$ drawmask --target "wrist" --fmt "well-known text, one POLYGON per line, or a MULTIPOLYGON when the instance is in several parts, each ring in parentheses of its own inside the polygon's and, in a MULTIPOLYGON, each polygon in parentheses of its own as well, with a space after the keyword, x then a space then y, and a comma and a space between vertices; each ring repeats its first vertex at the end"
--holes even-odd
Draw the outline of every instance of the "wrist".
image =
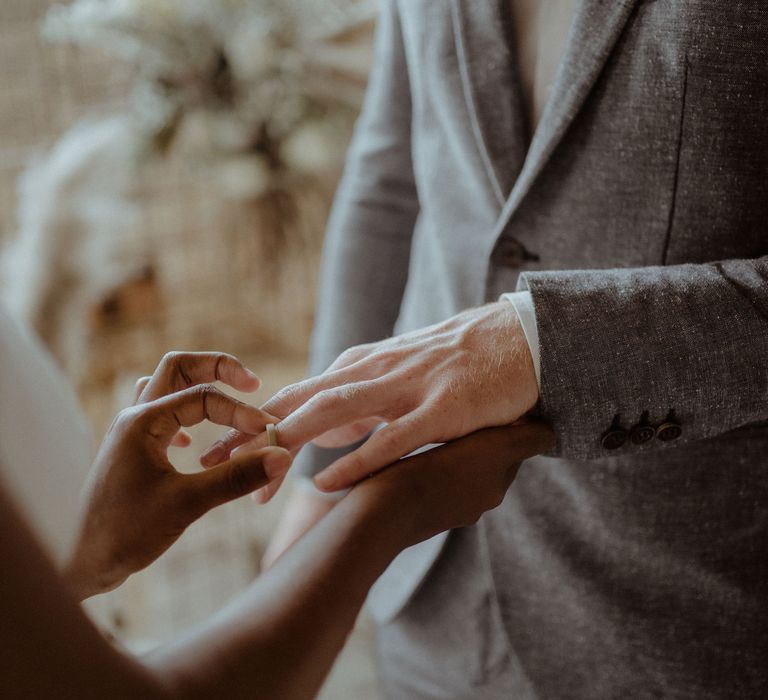
POLYGON ((94 582, 94 578, 80 560, 76 557, 72 557, 65 566, 62 572, 62 578, 72 594, 80 601, 82 601, 100 592, 94 582))
POLYGON ((81 601, 98 594, 105 593, 118 587, 128 576, 118 576, 110 566, 100 564, 98 560, 84 552, 79 548, 72 555, 62 571, 62 576, 70 591, 81 601))
POLYGON ((384 554, 392 560, 403 550, 423 539, 420 535, 421 528, 420 513, 416 497, 398 477, 397 470, 402 469, 405 465, 394 465, 353 487, 349 494, 339 505, 348 505, 354 509, 355 527, 356 531, 375 531, 373 536, 384 554))

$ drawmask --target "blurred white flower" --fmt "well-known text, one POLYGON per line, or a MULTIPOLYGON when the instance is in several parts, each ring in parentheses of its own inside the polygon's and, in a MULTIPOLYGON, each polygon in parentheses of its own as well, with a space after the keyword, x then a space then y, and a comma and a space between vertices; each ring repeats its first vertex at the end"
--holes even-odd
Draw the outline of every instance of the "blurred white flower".
POLYGON ((281 147, 281 158, 289 168, 304 174, 316 174, 330 168, 338 163, 343 151, 343 137, 338 127, 331 122, 313 121, 302 125, 286 138, 281 147))
POLYGON ((150 147, 164 152, 178 141, 196 162, 217 162, 215 178, 229 196, 250 197, 272 186, 284 186, 291 172, 315 174, 339 161, 365 82, 349 70, 348 63, 359 63, 357 54, 343 53, 344 62, 332 43, 374 16, 377 0, 75 0, 67 6, 55 5, 49 12, 43 30, 48 37, 87 46, 97 46, 134 63, 137 78, 130 105, 150 147), (269 154, 268 168, 258 154, 269 154))
POLYGON ((272 177, 268 163, 263 156, 252 154, 243 154, 217 159, 208 168, 211 178, 222 195, 229 199, 240 200, 248 200, 255 199, 267 193, 270 189, 272 182, 272 177))
POLYGON ((228 43, 228 56, 234 72, 240 80, 246 81, 255 79, 261 76, 273 67, 278 56, 278 49, 270 35, 272 28, 268 21, 261 20, 244 23, 235 29, 228 43))
POLYGON ((250 124, 242 121, 237 113, 224 112, 220 113, 213 113, 207 110, 199 110, 188 113, 180 125, 176 140, 176 150, 181 156, 194 162, 199 163, 250 152, 250 143, 253 137, 250 124))

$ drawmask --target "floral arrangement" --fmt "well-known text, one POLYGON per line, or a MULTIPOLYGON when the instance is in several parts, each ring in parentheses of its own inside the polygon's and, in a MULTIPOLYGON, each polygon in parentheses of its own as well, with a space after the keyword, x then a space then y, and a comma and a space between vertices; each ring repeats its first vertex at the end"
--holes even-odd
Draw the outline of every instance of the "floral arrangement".
POLYGON ((196 166, 194 170, 213 182, 228 197, 248 201, 279 191, 289 191, 298 176, 321 175, 338 164, 356 114, 369 65, 368 41, 354 41, 358 33, 367 32, 376 10, 373 0, 76 0, 70 4, 53 6, 44 23, 44 35, 49 39, 102 49, 132 64, 137 75, 130 101, 130 113, 142 142, 150 152, 165 153, 176 147, 196 166))

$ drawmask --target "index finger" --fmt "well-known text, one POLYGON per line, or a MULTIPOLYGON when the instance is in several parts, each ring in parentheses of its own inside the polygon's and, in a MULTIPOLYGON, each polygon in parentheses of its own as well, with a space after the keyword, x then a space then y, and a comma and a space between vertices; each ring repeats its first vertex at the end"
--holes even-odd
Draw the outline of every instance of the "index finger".
POLYGON ((388 412, 388 406, 401 404, 399 394, 389 395, 384 384, 377 380, 360 382, 342 387, 321 391, 281 421, 277 426, 280 437, 280 445, 294 452, 310 441, 331 431, 353 423, 372 418, 383 420, 388 416, 394 416, 388 412))
POLYGON ((221 425, 228 426, 249 434, 257 434, 265 431, 267 423, 273 423, 277 420, 268 413, 225 394, 212 385, 202 384, 161 398, 149 404, 146 411, 152 433, 169 444, 180 428, 195 425, 205 420, 221 425))
POLYGON ((282 417, 287 416, 297 410, 317 395, 335 389, 341 389, 347 386, 372 380, 376 375, 374 367, 365 365, 355 365, 334 370, 333 367, 321 374, 287 386, 283 388, 262 405, 263 409, 282 417))
POLYGON ((251 392, 258 389, 260 382, 254 373, 245 367, 239 359, 226 353, 208 352, 170 352, 164 356, 153 375, 145 385, 137 399, 137 403, 145 403, 169 394, 183 390, 199 384, 220 381, 237 390, 251 392))

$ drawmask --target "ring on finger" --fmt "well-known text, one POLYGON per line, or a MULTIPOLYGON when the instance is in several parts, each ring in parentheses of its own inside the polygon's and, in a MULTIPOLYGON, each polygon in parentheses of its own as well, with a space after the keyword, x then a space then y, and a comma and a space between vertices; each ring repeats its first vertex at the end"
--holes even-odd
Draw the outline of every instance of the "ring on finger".
POLYGON ((266 425, 266 429, 268 441, 268 445, 271 447, 275 447, 279 446, 278 439, 278 435, 277 428, 276 424, 270 423, 266 425))

